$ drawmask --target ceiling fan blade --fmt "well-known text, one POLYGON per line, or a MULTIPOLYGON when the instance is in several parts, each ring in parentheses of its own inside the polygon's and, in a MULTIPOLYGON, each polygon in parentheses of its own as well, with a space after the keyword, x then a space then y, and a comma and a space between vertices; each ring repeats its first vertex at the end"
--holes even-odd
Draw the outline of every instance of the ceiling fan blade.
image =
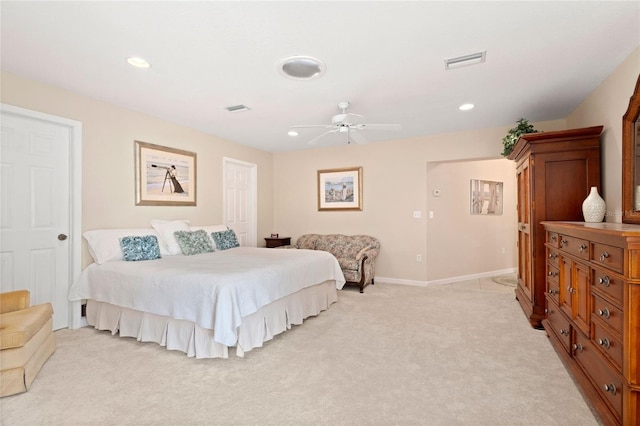
POLYGON ((353 127, 359 130, 383 130, 396 131, 401 130, 401 126, 398 124, 356 124, 351 127, 353 127))
POLYGON ((349 136, 349 141, 353 141, 357 144, 366 144, 369 142, 368 141, 363 135, 359 134, 357 130, 355 129, 350 129, 348 138, 349 136))
POLYGON ((327 131, 313 138, 307 142, 308 144, 313 145, 321 138, 326 135, 330 133, 334 133, 338 131, 340 129, 334 129, 327 131))
POLYGON ((335 126, 328 124, 318 124, 314 125, 302 125, 290 126, 291 129, 298 128, 332 128, 335 126))

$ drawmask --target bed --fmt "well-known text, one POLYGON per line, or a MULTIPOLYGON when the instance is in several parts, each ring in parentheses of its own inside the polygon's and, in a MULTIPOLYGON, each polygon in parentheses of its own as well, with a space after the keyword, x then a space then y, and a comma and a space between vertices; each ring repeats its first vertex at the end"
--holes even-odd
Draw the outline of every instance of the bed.
MULTIPOLYGON (((90 244, 92 255, 96 261, 88 266, 70 290, 69 300, 86 300, 86 320, 90 326, 144 342, 155 342, 171 350, 178 350, 197 358, 228 358, 230 348, 235 348, 236 355, 242 357, 245 353, 298 324, 308 317, 317 315, 337 300, 337 292, 346 282, 336 258, 327 252, 308 250, 283 250, 249 247, 236 247, 191 255, 165 253, 154 260, 142 261, 127 261, 115 254, 107 260, 100 258, 95 245, 90 244)), ((131 234, 133 230, 120 230, 118 234, 131 234)))

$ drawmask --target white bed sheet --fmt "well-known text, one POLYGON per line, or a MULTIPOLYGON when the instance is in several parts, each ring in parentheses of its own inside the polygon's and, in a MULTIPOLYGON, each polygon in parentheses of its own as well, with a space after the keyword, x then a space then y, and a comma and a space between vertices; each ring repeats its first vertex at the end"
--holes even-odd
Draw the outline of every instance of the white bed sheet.
MULTIPOLYGON (((93 300, 87 300, 87 318, 88 324, 99 330, 110 330, 114 336, 118 331, 120 337, 132 337, 142 342, 154 342, 171 350, 183 351, 188 357, 205 358, 228 358, 230 347, 214 341, 212 330, 204 329, 191 322, 133 310, 93 300)), ((334 281, 327 282, 303 289, 263 307, 255 313, 245 317, 238 331, 238 342, 235 348, 236 356, 243 357, 246 352, 258 347, 262 347, 265 342, 296 325, 302 324, 306 318, 317 315, 337 301, 337 290, 334 281)))
POLYGON ((238 341, 238 331, 243 319, 269 304, 305 288, 327 281, 334 281, 337 289, 341 289, 346 281, 335 257, 328 252, 309 250, 283 250, 259 248, 239 247, 227 250, 191 256, 167 256, 157 260, 136 262, 116 261, 100 264, 92 264, 83 271, 79 280, 70 288, 69 300, 90 299, 134 310, 191 322, 204 329, 212 330, 214 341, 227 346, 235 346, 238 341))

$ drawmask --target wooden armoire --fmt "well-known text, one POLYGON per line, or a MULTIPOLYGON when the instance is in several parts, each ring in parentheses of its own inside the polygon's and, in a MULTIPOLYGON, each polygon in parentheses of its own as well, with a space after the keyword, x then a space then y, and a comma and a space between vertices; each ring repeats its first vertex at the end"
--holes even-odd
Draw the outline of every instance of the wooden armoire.
POLYGON ((546 266, 545 249, 545 231, 540 222, 545 221, 583 221, 582 203, 589 194, 590 188, 595 186, 602 196, 600 169, 600 136, 604 126, 595 126, 586 128, 525 134, 519 138, 508 158, 516 161, 517 186, 518 246, 518 282, 515 295, 532 326, 536 328, 542 328, 541 321, 546 317, 545 308, 546 266))

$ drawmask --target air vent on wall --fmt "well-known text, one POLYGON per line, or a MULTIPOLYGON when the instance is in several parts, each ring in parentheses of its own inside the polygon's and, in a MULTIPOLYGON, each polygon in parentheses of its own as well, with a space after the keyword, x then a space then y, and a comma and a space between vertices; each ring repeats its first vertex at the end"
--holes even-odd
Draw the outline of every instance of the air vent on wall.
POLYGON ((486 58, 486 50, 481 52, 471 54, 448 59, 445 59, 445 69, 447 70, 460 67, 484 63, 486 58))
POLYGON ((239 104, 241 105, 230 106, 225 108, 230 112, 233 112, 246 111, 250 109, 247 106, 243 105, 239 104))

